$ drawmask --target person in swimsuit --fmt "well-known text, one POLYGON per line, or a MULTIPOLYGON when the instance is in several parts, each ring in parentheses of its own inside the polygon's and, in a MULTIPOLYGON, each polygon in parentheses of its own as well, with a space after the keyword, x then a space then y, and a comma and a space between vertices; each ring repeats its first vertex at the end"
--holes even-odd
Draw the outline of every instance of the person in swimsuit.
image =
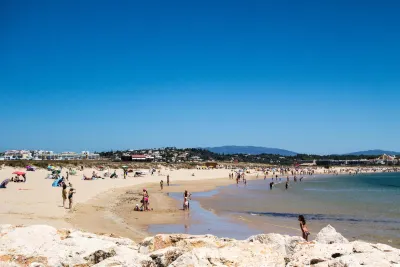
POLYGON ((169 173, 167 176, 167 184, 169 187, 170 184, 169 173))
POLYGON ((160 187, 162 191, 163 189, 163 180, 160 181, 160 187))
POLYGON ((189 201, 191 195, 186 189, 183 196, 184 197, 183 210, 187 210, 185 209, 189 210, 190 206, 189 201))
POLYGON ((65 209, 65 203, 67 199, 67 191, 66 187, 67 188, 66 184, 63 184, 62 194, 63 202, 63 206, 65 209))
POLYGON ((285 187, 287 191, 289 183, 289 182, 286 182, 285 187))
POLYGON ((73 201, 73 194, 77 192, 73 189, 75 188, 70 188, 68 196, 69 204, 69 209, 72 209, 73 201))
POLYGON ((302 233, 303 238, 307 241, 308 241, 308 237, 310 234, 310 233, 306 225, 306 223, 305 219, 303 215, 299 215, 298 220, 300 222, 300 226, 302 233))
POLYGON ((148 193, 146 189, 143 189, 143 209, 144 211, 148 211, 149 210, 148 206, 149 202, 149 197, 148 193))

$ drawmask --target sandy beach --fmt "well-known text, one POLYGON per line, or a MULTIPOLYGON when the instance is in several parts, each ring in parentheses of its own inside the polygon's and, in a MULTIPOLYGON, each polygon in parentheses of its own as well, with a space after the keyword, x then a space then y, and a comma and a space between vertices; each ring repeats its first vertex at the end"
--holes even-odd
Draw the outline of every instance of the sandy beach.
MULTIPOLYGON (((87 205, 96 206, 94 203, 101 202, 103 197, 107 198, 109 194, 117 196, 127 190, 141 189, 147 184, 153 184, 154 188, 159 188, 159 184, 160 180, 164 180, 166 191, 167 193, 166 178, 166 174, 170 175, 171 184, 180 183, 190 181, 200 181, 228 177, 229 171, 224 169, 212 170, 206 170, 186 169, 177 170, 163 169, 160 174, 156 173, 153 175, 147 174, 141 177, 135 177, 130 173, 126 179, 123 179, 123 173, 121 169, 116 171, 120 178, 114 179, 109 178, 94 180, 82 180, 83 175, 91 176, 92 172, 101 173, 93 168, 88 168, 83 171, 77 171, 77 175, 69 176, 69 180, 77 192, 74 197, 75 206, 71 211, 62 207, 61 187, 51 187, 54 180, 46 178, 50 171, 39 169, 33 172, 27 172, 27 183, 16 183, 10 182, 7 186, 7 188, 0 191, 0 200, 3 204, 0 208, 0 223, 21 224, 27 225, 36 224, 47 224, 56 227, 72 227, 70 222, 75 220, 71 219, 73 213, 78 213, 86 209, 87 205)), ((155 210, 152 215, 156 214, 157 210, 164 209, 164 206, 169 206, 166 201, 167 197, 163 197, 162 194, 152 194, 151 198, 152 206, 155 210), (160 202, 156 201, 160 198, 160 202)), ((24 169, 18 168, 13 168, 5 166, 0 171, 0 176, 3 180, 11 177, 14 171, 25 171, 24 169)), ((85 213, 85 220, 91 221, 92 216, 96 218, 96 213, 91 214, 85 213)), ((156 216, 151 216, 151 219, 146 219, 147 224, 151 224, 153 220, 157 221, 156 216)), ((168 190, 183 190, 180 188, 171 186, 168 190)), ((62 175, 66 177, 66 170, 63 170, 62 175)), ((152 193, 153 186, 147 189, 152 193)), ((146 216, 146 213, 139 213, 140 216, 146 216)), ((108 199, 107 203, 114 202, 108 199)), ((94 228, 94 223, 89 226, 94 228)), ((206 186, 204 190, 208 190, 206 186)))
MULTIPOLYGON (((139 240, 148 235, 148 226, 155 224, 171 224, 181 222, 186 214, 178 208, 182 205, 176 200, 169 197, 168 193, 188 191, 193 192, 208 191, 217 187, 236 183, 234 179, 227 178, 232 169, 212 169, 208 170, 188 169, 182 169, 178 170, 163 168, 151 175, 148 170, 142 170, 147 173, 141 177, 133 177, 132 172, 124 180, 122 169, 116 170, 119 178, 115 179, 82 180, 83 175, 90 176, 94 170, 98 174, 104 173, 91 168, 87 168, 73 176, 69 175, 69 180, 77 192, 74 198, 75 203, 72 210, 62 208, 61 188, 51 186, 54 180, 46 178, 50 171, 42 169, 27 173, 27 183, 9 183, 6 189, 0 190, 0 200, 3 204, 0 208, 0 224, 22 224, 26 225, 39 224, 46 224, 60 228, 76 228, 97 233, 105 233, 128 237, 134 240, 139 240), (135 205, 140 203, 140 194, 143 188, 147 189, 150 195, 150 207, 155 210, 147 212, 139 212, 133 211, 135 205), (164 190, 160 190, 159 180, 164 180, 164 190), (170 176, 170 186, 166 186, 166 175, 170 176)), ((23 169, 4 167, 0 172, 0 178, 9 178, 14 171, 23 169)), ((264 174, 256 170, 251 170, 246 175, 246 179, 262 179, 264 174)), ((320 168, 315 170, 315 174, 324 174, 325 169, 320 168)), ((62 175, 66 177, 66 170, 62 170, 62 175)), ((347 171, 353 171, 356 169, 348 168, 347 171)))

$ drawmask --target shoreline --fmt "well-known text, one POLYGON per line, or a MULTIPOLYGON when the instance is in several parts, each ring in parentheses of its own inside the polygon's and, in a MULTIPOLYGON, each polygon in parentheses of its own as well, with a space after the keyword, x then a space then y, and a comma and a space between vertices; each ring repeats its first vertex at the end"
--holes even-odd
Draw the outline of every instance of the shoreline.
MULTIPOLYGON (((235 179, 231 179, 227 178, 219 178, 203 180, 183 181, 176 181, 170 186, 165 186, 163 191, 160 190, 159 185, 155 183, 147 184, 142 184, 123 188, 109 192, 110 195, 106 195, 100 199, 95 200, 91 203, 85 203, 85 206, 80 205, 70 220, 74 227, 94 232, 104 232, 104 229, 109 229, 109 233, 113 233, 122 236, 126 236, 136 241, 140 240, 147 236, 157 234, 149 229, 156 225, 179 225, 184 221, 190 225, 192 223, 188 218, 187 212, 183 212, 179 207, 179 201, 167 194, 170 193, 183 193, 184 189, 192 193, 201 192, 208 192, 216 190, 220 187, 230 186, 235 184, 235 179), (149 191, 150 197, 151 207, 156 207, 156 210, 149 212, 137 212, 133 211, 135 204, 140 202, 138 195, 143 187, 149 191), (100 211, 103 212, 100 220, 103 220, 104 225, 96 226, 97 230, 93 230, 93 225, 86 222, 85 214, 99 212, 99 204, 102 207, 100 211), (113 203, 109 203, 112 198, 113 203)), ((201 209, 212 212, 215 216, 224 218, 234 221, 239 224, 241 222, 251 229, 266 233, 273 232, 279 232, 283 234, 299 235, 299 229, 283 225, 275 224, 273 220, 267 219, 255 226, 247 222, 245 216, 225 215, 202 204, 202 201, 196 200, 201 207, 201 209), (286 229, 277 231, 277 227, 286 229), (263 227, 259 226, 263 223, 263 227)), ((325 178, 337 176, 330 174, 319 174, 311 176, 314 178, 323 177, 325 178)), ((254 172, 246 177, 249 180, 257 180, 256 173, 254 172)), ((264 180, 260 176, 258 180, 264 180)), ((95 221, 99 224, 99 220, 95 221)))
MULTIPOLYGON (((186 189, 190 192, 203 192, 213 190, 220 186, 235 184, 235 179, 228 179, 229 169, 204 170, 188 169, 172 170, 174 169, 162 169, 162 176, 148 174, 143 177, 137 178, 129 177, 125 180, 120 178, 95 181, 85 181, 78 179, 84 174, 92 173, 93 169, 86 169, 82 172, 78 172, 78 176, 70 176, 73 186, 78 189, 76 204, 72 211, 60 208, 61 198, 61 191, 57 188, 51 188, 49 184, 53 181, 44 178, 48 171, 40 169, 36 172, 28 174, 28 183, 10 183, 4 194, 0 194, 0 200, 7 204, 0 208, 0 223, 23 224, 27 225, 34 224, 48 224, 58 228, 76 228, 91 232, 105 233, 129 237, 136 241, 153 234, 148 231, 149 225, 162 224, 175 224, 183 219, 185 213, 179 209, 179 202, 168 196, 167 193, 182 192, 186 189), (137 194, 144 187, 150 191, 150 206, 156 209, 150 212, 136 212, 132 215, 135 204, 140 202, 137 198, 137 194), (171 186, 166 186, 166 174, 171 174, 171 186), (160 179, 164 179, 164 190, 160 193, 159 184, 160 179), (18 196, 15 196, 14 192, 18 192, 18 196), (195 176, 190 175, 195 172, 195 176)), ((259 173, 259 180, 263 179, 261 172, 255 170, 245 176, 249 180, 257 179, 256 174, 259 173)), ((0 171, 0 174, 11 173, 15 168, 7 167, 0 171)), ((321 173, 325 170, 320 167, 315 175, 328 176, 333 174, 321 173)), ((342 169, 353 171, 357 168, 351 167, 342 169)), ((271 179, 271 175, 267 175, 267 180, 271 179)))
POLYGON ((183 193, 185 189, 191 192, 206 192, 215 189, 220 186, 224 186, 232 184, 232 180, 227 177, 207 180, 183 181, 176 181, 169 186, 165 186, 161 192, 159 184, 151 183, 143 184, 110 190, 99 195, 87 202, 78 204, 73 212, 66 220, 75 228, 93 232, 98 232, 128 237, 135 241, 139 241, 146 237, 155 234, 149 231, 150 225, 158 225, 177 224, 185 219, 186 212, 179 208, 179 201, 168 195, 170 193, 183 193), (148 190, 150 197, 150 207, 154 208, 154 211, 143 212, 133 211, 135 204, 140 204, 140 194, 143 187, 148 190), (92 214, 91 218, 88 218, 87 214, 92 214))

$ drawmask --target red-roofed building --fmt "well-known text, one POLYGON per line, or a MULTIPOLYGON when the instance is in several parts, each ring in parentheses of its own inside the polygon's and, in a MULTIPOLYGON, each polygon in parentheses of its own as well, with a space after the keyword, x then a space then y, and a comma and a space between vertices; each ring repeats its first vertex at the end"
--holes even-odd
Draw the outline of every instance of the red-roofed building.
POLYGON ((154 156, 147 155, 143 154, 133 154, 131 155, 132 161, 152 161, 154 160, 154 156))

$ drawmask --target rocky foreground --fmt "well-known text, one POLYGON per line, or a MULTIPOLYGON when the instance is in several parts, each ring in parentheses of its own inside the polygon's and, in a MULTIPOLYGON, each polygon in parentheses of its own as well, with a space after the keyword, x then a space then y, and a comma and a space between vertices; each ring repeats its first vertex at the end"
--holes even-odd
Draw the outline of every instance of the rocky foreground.
POLYGON ((37 267, 50 266, 73 266, 77 267, 96 266, 130 266, 150 267, 171 266, 257 266, 313 266, 317 267, 372 266, 376 267, 391 266, 400 266, 400 250, 383 244, 372 244, 360 241, 350 242, 329 225, 323 229, 318 234, 313 242, 307 243, 299 237, 294 237, 276 234, 260 234, 241 241, 225 238, 220 238, 210 235, 186 235, 182 234, 158 235, 144 239, 141 243, 137 244, 129 239, 115 237, 108 235, 99 235, 73 230, 58 230, 47 225, 22 226, 0 225, 0 267, 23 266, 37 267))

